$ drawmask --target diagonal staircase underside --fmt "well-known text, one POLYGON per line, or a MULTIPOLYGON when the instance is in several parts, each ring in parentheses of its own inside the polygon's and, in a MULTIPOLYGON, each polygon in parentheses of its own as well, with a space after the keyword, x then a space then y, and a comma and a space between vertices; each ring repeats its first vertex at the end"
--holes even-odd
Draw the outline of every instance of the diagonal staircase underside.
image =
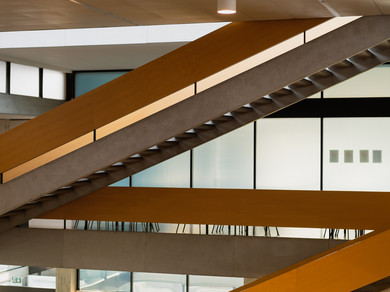
POLYGON ((364 17, 241 74, 143 119, 135 123, 1 185, 0 190, 2 201, 0 208, 0 231, 8 230, 33 218, 133 174, 195 147, 226 133, 295 103, 315 93, 390 60, 390 16, 364 17))

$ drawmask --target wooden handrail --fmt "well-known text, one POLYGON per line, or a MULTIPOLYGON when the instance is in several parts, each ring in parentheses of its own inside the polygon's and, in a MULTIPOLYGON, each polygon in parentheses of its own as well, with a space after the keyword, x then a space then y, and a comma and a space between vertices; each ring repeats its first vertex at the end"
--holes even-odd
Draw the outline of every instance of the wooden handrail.
POLYGON ((294 265, 262 278, 232 291, 233 292, 261 292, 266 291, 289 292, 293 291, 306 292, 322 292, 332 291, 337 292, 352 291, 382 279, 390 275, 388 267, 388 263, 390 259, 389 247, 390 237, 390 230, 384 231, 376 231, 352 241, 341 245, 294 265))
POLYGON ((0 136, 0 172, 2 173, 61 146, 134 112, 154 103, 200 80, 277 44, 325 21, 327 19, 303 19, 301 20, 291 20, 232 23, 149 63, 46 113, 22 125, 7 132, 0 136))
POLYGON ((390 206, 390 193, 378 192, 317 191, 258 190, 220 189, 149 188, 109 187, 100 190, 43 215, 39 218, 46 219, 88 220, 103 221, 207 224, 257 226, 302 227, 325 228, 358 229, 378 229, 390 226, 390 219, 387 214, 390 206))

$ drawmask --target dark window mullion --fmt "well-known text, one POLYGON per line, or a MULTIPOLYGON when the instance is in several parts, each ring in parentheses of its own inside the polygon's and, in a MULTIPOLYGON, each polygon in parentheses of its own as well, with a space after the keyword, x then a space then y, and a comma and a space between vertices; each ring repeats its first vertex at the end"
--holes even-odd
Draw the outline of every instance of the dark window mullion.
POLYGON ((43 98, 43 68, 39 68, 39 97, 42 98, 43 98))
POLYGON ((10 62, 6 62, 6 93, 9 94, 10 94, 11 80, 11 64, 10 62))

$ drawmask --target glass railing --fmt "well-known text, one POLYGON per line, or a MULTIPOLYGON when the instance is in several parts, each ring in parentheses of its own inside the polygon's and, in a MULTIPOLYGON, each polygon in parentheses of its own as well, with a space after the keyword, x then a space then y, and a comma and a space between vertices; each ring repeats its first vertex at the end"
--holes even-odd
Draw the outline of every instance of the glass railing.
POLYGON ((119 291, 123 292, 127 291, 140 292, 184 292, 188 291, 195 292, 227 292, 244 285, 244 278, 225 277, 205 276, 184 275, 176 274, 146 273, 140 273, 88 270, 79 270, 79 291, 97 291, 101 292, 112 291, 119 291))

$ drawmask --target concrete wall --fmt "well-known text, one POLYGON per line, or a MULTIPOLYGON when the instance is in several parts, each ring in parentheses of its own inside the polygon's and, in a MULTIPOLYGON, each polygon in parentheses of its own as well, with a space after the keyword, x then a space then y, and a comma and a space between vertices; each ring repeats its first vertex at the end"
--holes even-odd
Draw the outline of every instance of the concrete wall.
POLYGON ((20 125, 25 122, 29 120, 25 119, 17 119, 19 120, 12 119, 0 119, 0 134, 1 134, 19 125, 20 125))
POLYGON ((258 278, 298 262, 344 242, 339 240, 278 238, 198 235, 97 231, 34 229, 25 229, 19 228, 0 234, 0 263, 7 264, 51 267, 62 268, 76 268, 106 270, 118 270, 140 272, 174 273, 200 275, 230 276, 252 278, 258 278))
POLYGON ((57 100, 45 98, 37 98, 28 96, 0 93, 0 118, 5 119, 30 119, 34 117, 42 114, 53 108, 58 106, 66 102, 62 100, 57 100))

